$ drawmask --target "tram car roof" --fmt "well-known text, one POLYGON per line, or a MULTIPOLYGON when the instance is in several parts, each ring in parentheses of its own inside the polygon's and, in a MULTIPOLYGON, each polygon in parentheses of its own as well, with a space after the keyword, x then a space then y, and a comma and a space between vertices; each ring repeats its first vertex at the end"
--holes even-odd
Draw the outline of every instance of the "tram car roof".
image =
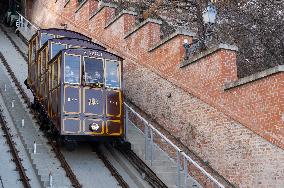
MULTIPOLYGON (((75 31, 68 30, 66 29, 50 28, 48 29, 41 29, 36 32, 30 40, 29 42, 35 38, 37 36, 41 36, 41 34, 43 34, 51 35, 56 36, 52 38, 59 38, 63 37, 76 38, 80 39, 87 40, 91 41, 91 38, 84 35, 75 31)), ((42 47, 45 44, 41 44, 42 47)))
MULTIPOLYGON (((123 58, 110 52, 104 50, 88 48, 71 48, 69 49, 65 49, 61 50, 61 53, 59 53, 53 58, 57 58, 60 54, 68 53, 66 54, 79 55, 89 57, 93 57, 106 59, 113 60, 122 61, 123 59, 123 58)), ((51 60, 48 62, 50 63, 53 61, 51 60)))
POLYGON ((59 43, 65 45, 70 45, 75 47, 84 48, 92 48, 97 49, 106 50, 106 48, 98 44, 88 40, 81 39, 75 38, 64 37, 62 38, 58 38, 48 39, 49 43, 47 41, 39 50, 39 51, 47 46, 47 45, 53 42, 54 43, 59 43))

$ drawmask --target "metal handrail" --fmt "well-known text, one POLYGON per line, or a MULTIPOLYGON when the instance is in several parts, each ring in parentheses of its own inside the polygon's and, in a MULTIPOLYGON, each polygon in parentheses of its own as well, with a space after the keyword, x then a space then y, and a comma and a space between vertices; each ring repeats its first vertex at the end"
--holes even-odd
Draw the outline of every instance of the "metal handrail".
POLYGON ((183 152, 181 152, 182 157, 183 156, 188 160, 197 168, 205 175, 210 179, 221 188, 225 188, 225 186, 224 186, 220 183, 213 177, 204 169, 196 162, 191 158, 183 152))
POLYGON ((127 107, 136 115, 143 121, 153 130, 161 137, 173 147, 178 151, 181 152, 183 151, 179 148, 170 140, 166 137, 160 132, 152 125, 144 118, 139 114, 132 108, 127 104, 124 101, 125 106, 127 107))
MULTIPOLYGON (((196 162, 184 152, 170 140, 159 131, 144 118, 131 107, 125 102, 124 101, 124 105, 141 120, 150 128, 169 144, 177 151, 178 161, 180 163, 179 155, 181 154, 184 158, 185 159, 189 161, 206 176, 211 180, 220 188, 225 188, 225 186, 223 185, 217 180, 213 177, 203 168, 196 162)), ((184 168, 185 169, 186 169, 185 175, 187 178, 187 164, 185 161, 184 168)), ((178 165, 178 170, 180 170, 180 164, 179 163, 178 165)), ((126 111, 126 117, 128 117, 128 113, 126 111)), ((179 182, 178 183, 178 186, 180 186, 180 182, 179 182)), ((151 137, 151 142, 153 138, 154 137, 151 137)), ((178 182, 179 181, 179 178, 178 176, 178 182)), ((186 183, 186 180, 185 181, 186 183)))
POLYGON ((20 13, 16 11, 17 14, 27 22, 33 27, 37 30, 40 29, 32 23, 26 18, 21 14, 20 13))

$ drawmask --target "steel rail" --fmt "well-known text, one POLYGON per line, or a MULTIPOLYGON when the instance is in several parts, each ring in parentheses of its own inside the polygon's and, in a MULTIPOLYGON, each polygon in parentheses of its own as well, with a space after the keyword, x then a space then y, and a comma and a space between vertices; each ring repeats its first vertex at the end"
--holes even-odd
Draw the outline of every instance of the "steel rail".
MULTIPOLYGON (((62 166, 66 173, 66 175, 70 180, 72 184, 75 188, 81 188, 82 186, 79 182, 76 176, 60 151, 55 145, 53 142, 54 141, 50 138, 48 138, 49 142, 52 147, 54 151, 62 166)), ((36 114, 36 111, 31 108, 31 104, 32 104, 29 98, 25 92, 23 88, 18 80, 15 75, 7 61, 1 52, 0 53, 0 58, 2 61, 2 63, 5 67, 7 71, 10 75, 12 79, 12 80, 20 94, 25 103, 27 103, 29 110, 30 108, 31 113, 36 114)), ((40 123, 40 119, 38 118, 37 119, 40 123)))
POLYGON ((120 186, 124 188, 130 188, 128 184, 126 183, 122 177, 113 166, 111 163, 106 157, 100 150, 98 146, 94 148, 95 153, 96 153, 99 158, 100 159, 101 159, 104 164, 108 169, 111 173, 113 177, 117 180, 120 186))
MULTIPOLYGON (((15 162, 17 170, 19 171, 19 174, 24 187, 27 188, 31 188, 31 186, 29 182, 29 178, 27 176, 25 172, 25 170, 21 161, 21 159, 18 154, 18 152, 12 139, 12 136, 10 132, 8 126, 7 128, 7 123, 5 120, 5 118, 2 113, 3 111, 4 110, 0 109, 0 124, 5 135, 4 137, 6 137, 7 143, 8 144, 13 157, 13 161, 15 162)), ((2 180, 1 181, 2 183, 2 180)))
POLYGON ((137 156, 135 152, 128 148, 124 148, 123 146, 119 146, 119 144, 116 148, 118 151, 122 153, 122 154, 133 166, 141 175, 145 175, 145 178, 144 178, 152 187, 159 188, 165 188, 167 187, 162 180, 160 180, 153 170, 147 166, 143 160, 138 156, 137 156))
POLYGON ((79 182, 76 176, 67 162, 65 158, 57 146, 56 146, 51 138, 48 138, 49 142, 49 143, 52 147, 54 152, 55 152, 56 156, 59 160, 61 164, 61 165, 64 169, 66 172, 67 177, 69 178, 72 184, 75 188, 81 188, 82 186, 79 182))

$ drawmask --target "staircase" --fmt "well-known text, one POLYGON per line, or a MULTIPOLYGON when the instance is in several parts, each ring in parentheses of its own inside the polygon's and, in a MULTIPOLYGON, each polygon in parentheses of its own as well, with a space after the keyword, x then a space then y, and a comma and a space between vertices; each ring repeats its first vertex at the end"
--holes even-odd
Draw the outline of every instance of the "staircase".
MULTIPOLYGON (((128 135, 127 137, 128 141, 130 141, 132 146, 132 150, 142 159, 143 159, 146 164, 151 167, 151 168, 162 181, 170 188, 174 188, 178 187, 178 173, 177 168, 178 170, 178 164, 173 159, 169 157, 167 153, 160 148, 157 144, 153 144, 152 148, 153 152, 152 154, 153 160, 152 162, 148 160, 145 160, 145 137, 143 132, 139 129, 131 122, 129 121, 128 131, 128 135)), ((195 180, 192 177, 188 176, 187 181, 187 185, 186 187, 193 188, 201 188, 202 186, 195 180)), ((180 169, 180 185, 179 187, 185 187, 184 184, 185 180, 184 171, 180 169)), ((147 151, 150 151, 150 144, 148 144, 147 147, 147 151)))
MULTIPOLYGON (((49 187, 49 173, 52 173, 53 179, 53 187, 60 188, 64 188, 71 187, 71 184, 68 178, 66 177, 65 172, 60 165, 60 162, 56 159, 54 154, 51 150, 51 147, 47 146, 47 141, 38 129, 38 127, 33 119, 30 115, 27 108, 23 104, 11 83, 2 64, 0 66, 0 82, 1 94, 3 98, 8 111, 13 120, 15 126, 19 136, 24 146, 28 156, 34 168, 42 187, 49 187), (34 143, 36 143, 36 153, 34 153, 34 143), (14 108, 11 104, 12 100, 14 104, 14 108), (22 126, 22 120, 24 120, 24 126, 22 126), (4 90, 6 84, 7 91, 4 90)), ((9 52, 15 49, 6 50, 10 51, 9 52)))

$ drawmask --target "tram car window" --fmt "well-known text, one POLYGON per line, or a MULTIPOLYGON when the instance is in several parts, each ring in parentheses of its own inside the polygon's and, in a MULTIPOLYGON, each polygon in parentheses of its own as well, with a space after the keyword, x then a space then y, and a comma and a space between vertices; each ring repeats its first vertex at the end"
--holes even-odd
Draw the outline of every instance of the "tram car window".
POLYGON ((81 70, 81 57, 77 55, 64 54, 64 83, 73 84, 79 85, 81 82, 80 83, 81 74, 80 76, 81 70))
POLYGON ((110 60, 106 60, 106 64, 105 62, 106 68, 106 79, 105 81, 106 87, 114 88, 120 88, 120 76, 119 74, 120 70, 119 62, 110 60))
POLYGON ((85 84, 88 85, 93 85, 101 87, 104 83, 104 70, 103 59, 99 59, 95 58, 84 57, 84 62, 85 84))
MULTIPOLYGON (((29 46, 28 67, 28 78, 26 84, 29 84, 32 88, 34 91, 37 85, 40 84, 35 82, 40 78, 38 78, 36 76, 41 67, 39 67, 36 63, 38 59, 38 53, 37 53, 40 48, 45 45, 45 43, 51 39, 64 37, 75 38, 88 41, 92 41, 90 40, 92 39, 82 34, 76 32, 63 29, 59 29, 53 28, 55 29, 42 29, 37 31, 30 40, 29 42, 29 46)), ((58 48, 63 48, 60 46, 58 46, 58 48)))

